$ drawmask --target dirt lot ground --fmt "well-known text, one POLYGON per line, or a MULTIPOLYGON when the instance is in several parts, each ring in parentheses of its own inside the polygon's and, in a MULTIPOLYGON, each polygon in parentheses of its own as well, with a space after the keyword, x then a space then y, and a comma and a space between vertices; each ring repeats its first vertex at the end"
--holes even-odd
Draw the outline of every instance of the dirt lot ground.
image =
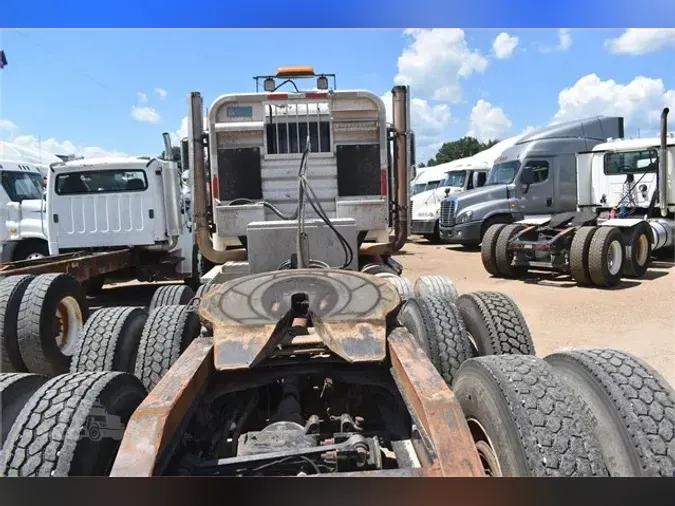
MULTIPOLYGON (((675 265, 668 256, 653 264, 646 276, 639 281, 627 280, 612 290, 579 287, 568 277, 554 278, 550 274, 532 275, 523 280, 504 280, 490 277, 482 266, 479 252, 466 250, 460 247, 431 245, 422 239, 413 239, 396 258, 404 267, 404 275, 413 282, 422 274, 444 274, 453 279, 460 293, 483 290, 502 291, 511 296, 518 304, 525 316, 533 334, 538 355, 542 356, 570 348, 589 348, 600 347, 620 349, 637 355, 661 372, 671 384, 675 385, 675 265)), ((147 305, 152 295, 155 286, 131 283, 107 287, 94 304, 147 305)))
POLYGON ((623 281, 615 289, 581 288, 568 277, 554 278, 551 274, 531 275, 525 280, 508 280, 492 278, 483 268, 479 252, 466 250, 458 246, 433 245, 420 238, 408 244, 396 258, 404 267, 404 275, 414 282, 420 275, 443 274, 452 278, 460 293, 483 290, 503 291, 518 303, 532 331, 538 355, 542 356, 570 348, 591 348, 598 347, 613 348, 632 353, 645 360, 663 374, 670 383, 675 385, 675 265, 668 256, 654 262, 644 279, 623 281))

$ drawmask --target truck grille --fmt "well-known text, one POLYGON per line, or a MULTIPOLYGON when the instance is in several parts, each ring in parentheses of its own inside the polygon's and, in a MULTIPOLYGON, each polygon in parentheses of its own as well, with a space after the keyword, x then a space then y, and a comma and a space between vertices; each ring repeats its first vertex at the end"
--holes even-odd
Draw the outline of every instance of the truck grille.
POLYGON ((455 225, 455 202, 451 200, 445 200, 441 202, 440 219, 440 225, 446 227, 451 227, 455 225))

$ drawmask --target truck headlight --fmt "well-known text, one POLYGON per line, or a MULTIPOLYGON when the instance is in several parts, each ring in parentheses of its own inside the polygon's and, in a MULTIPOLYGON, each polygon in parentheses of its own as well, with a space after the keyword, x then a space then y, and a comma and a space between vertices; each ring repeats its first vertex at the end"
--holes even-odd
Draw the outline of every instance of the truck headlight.
POLYGON ((457 222, 460 223, 465 223, 471 220, 472 215, 472 211, 466 211, 466 212, 459 214, 457 218, 457 222))

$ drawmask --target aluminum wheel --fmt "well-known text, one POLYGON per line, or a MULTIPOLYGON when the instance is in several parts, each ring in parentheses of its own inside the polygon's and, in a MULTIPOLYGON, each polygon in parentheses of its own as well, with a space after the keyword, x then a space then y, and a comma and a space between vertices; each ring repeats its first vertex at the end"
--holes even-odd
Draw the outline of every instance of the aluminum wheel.
POLYGON ((613 241, 610 245, 608 250, 607 259, 607 263, 608 269, 611 275, 616 275, 621 269, 623 261, 623 247, 619 241, 613 241))
POLYGON ((649 239, 645 234, 641 234, 637 241, 637 250, 636 257, 638 265, 642 266, 646 264, 649 256, 649 239))
POLYGON ((37 252, 36 252, 29 254, 26 258, 26 260, 33 260, 45 258, 45 255, 42 254, 37 252))
POLYGON ((58 303, 55 316, 55 341, 58 347, 65 356, 72 356, 83 328, 84 322, 82 311, 78 302, 74 297, 67 296, 58 303))
POLYGON ((471 431, 485 474, 490 477, 502 477, 502 472, 501 467, 495 450, 493 445, 483 426, 475 418, 468 418, 467 422, 471 431))

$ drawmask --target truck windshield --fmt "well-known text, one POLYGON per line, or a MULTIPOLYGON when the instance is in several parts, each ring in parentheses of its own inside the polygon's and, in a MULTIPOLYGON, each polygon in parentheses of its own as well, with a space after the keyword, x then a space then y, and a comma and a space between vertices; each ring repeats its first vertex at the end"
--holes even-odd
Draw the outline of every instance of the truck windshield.
POLYGON ((512 183, 519 168, 520 164, 518 161, 512 161, 503 163, 495 164, 490 172, 486 185, 508 184, 512 183))
POLYGON ((445 174, 445 178, 440 185, 444 187, 463 187, 465 182, 466 176, 466 171, 453 171, 445 174))
POLYGON ((426 191, 438 188, 439 184, 443 181, 438 180, 436 181, 430 181, 426 183, 421 183, 413 185, 412 194, 413 195, 426 191))
POLYGON ((43 175, 36 173, 20 172, 6 171, 2 171, 1 179, 2 185, 12 202, 20 202, 23 200, 41 200, 43 195, 42 186, 43 175))
POLYGON ((604 158, 604 173, 607 175, 616 175, 632 173, 641 173, 656 172, 658 165, 658 152, 654 149, 646 149, 644 150, 625 152, 607 153, 604 158))

